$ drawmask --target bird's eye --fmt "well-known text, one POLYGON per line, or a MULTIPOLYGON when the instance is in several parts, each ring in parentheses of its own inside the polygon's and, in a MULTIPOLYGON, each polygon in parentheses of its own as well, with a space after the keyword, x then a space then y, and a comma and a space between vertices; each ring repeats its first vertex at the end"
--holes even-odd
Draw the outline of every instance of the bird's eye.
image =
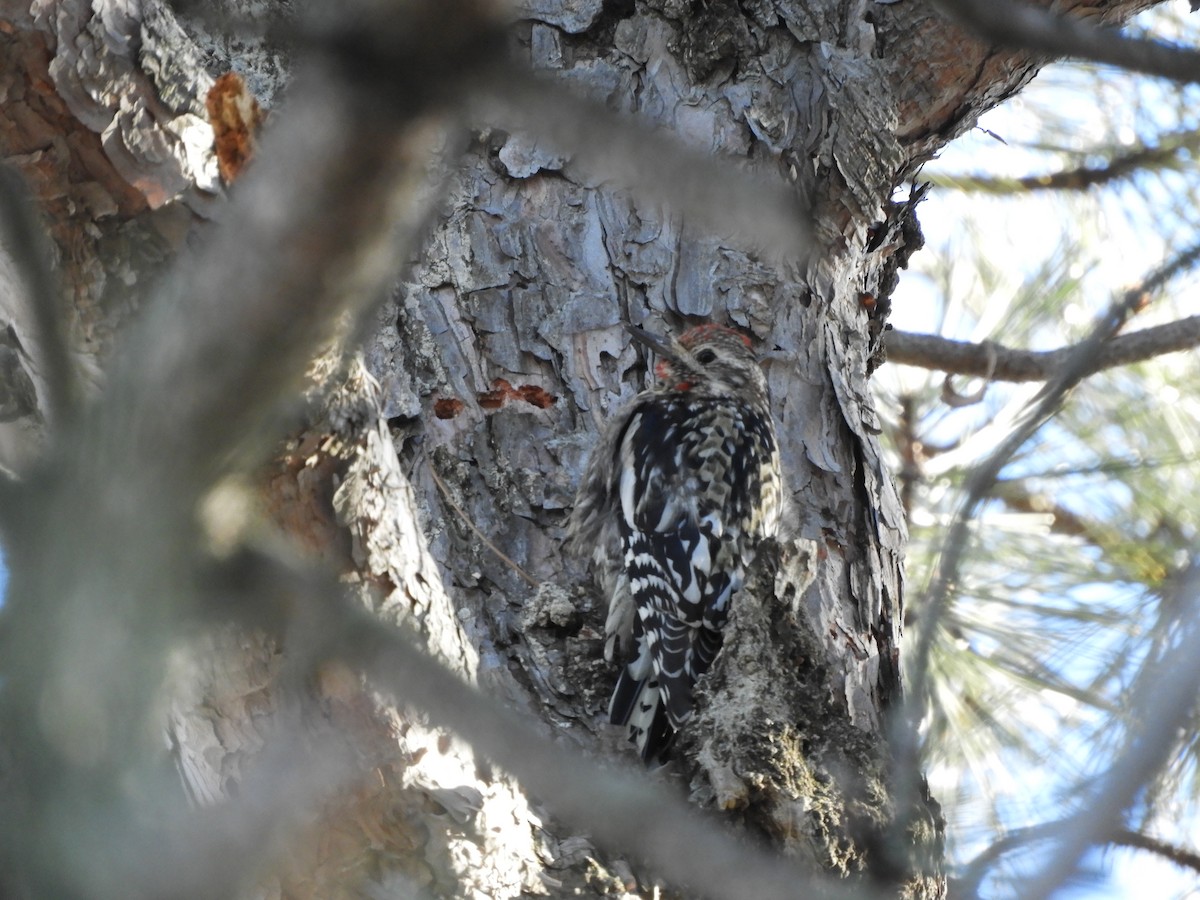
POLYGON ((716 353, 710 349, 702 349, 695 357, 700 364, 706 365, 712 362, 716 359, 716 353))

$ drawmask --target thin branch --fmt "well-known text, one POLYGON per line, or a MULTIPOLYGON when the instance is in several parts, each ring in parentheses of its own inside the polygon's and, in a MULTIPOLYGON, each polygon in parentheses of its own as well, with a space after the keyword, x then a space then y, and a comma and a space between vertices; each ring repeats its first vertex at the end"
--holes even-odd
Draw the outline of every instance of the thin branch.
POLYGON ((1082 166, 1058 172, 1012 178, 977 175, 925 173, 923 177, 935 184, 960 191, 1003 195, 1029 191, 1058 190, 1082 191, 1095 186, 1107 184, 1129 177, 1143 170, 1177 168, 1181 165, 1178 151, 1200 149, 1200 131, 1188 130, 1163 136, 1156 146, 1141 146, 1113 157, 1101 166, 1082 166))
POLYGON ((1144 850, 1158 855, 1182 868, 1189 868, 1200 874, 1200 853, 1195 851, 1130 830, 1124 830, 1110 838, 1110 843, 1131 848, 1144 850))
POLYGON ((1056 57, 1071 57, 1109 64, 1131 71, 1158 76, 1185 83, 1200 82, 1200 53, 1159 42, 1125 37, 1113 30, 1101 28, 1022 2, 1007 2, 1003 0, 934 0, 937 6, 990 42, 1000 45, 1017 47, 1056 57))
POLYGON ((1011 831, 992 843, 976 856, 967 866, 961 878, 956 880, 954 896, 962 898, 978 898, 979 888, 984 878, 999 859, 1011 852, 1025 846, 1052 838, 1065 824, 1066 820, 1057 820, 1011 831))
POLYGON ((51 267, 51 256, 42 221, 24 179, 10 166, 0 164, 0 240, 20 274, 27 295, 38 353, 37 364, 45 379, 48 408, 41 411, 48 422, 57 423, 74 411, 78 399, 63 320, 64 303, 51 267))
MULTIPOLYGON (((1054 839, 1069 827, 1073 820, 1066 818, 1015 830, 991 844, 968 864, 962 877, 956 881, 954 894, 960 898, 977 897, 983 880, 999 859, 1012 852, 1028 845, 1054 839)), ((1190 868, 1200 873, 1200 853, 1122 827, 1102 840, 1109 845, 1143 850, 1158 855, 1182 868, 1190 868)))
MULTIPOLYGON (((891 331, 886 334, 887 361, 951 373, 1011 382, 1045 381, 1059 371, 1078 347, 1070 346, 1047 351, 1032 351, 1009 348, 991 341, 977 342, 957 341, 930 334, 891 331)), ((1200 346, 1200 314, 1168 323, 1117 336, 1102 346, 1084 369, 1083 378, 1110 368, 1135 363, 1200 346)))
POLYGON ((446 503, 450 506, 460 519, 496 557, 512 569, 529 584, 536 589, 540 583, 517 563, 499 549, 475 524, 453 497, 447 486, 437 472, 431 461, 427 460, 426 470, 431 477, 446 503))
POLYGON ((1094 465, 1064 466, 1054 466, 1048 471, 1029 472, 1027 477, 1050 478, 1062 478, 1070 476, 1112 475, 1118 473, 1152 470, 1187 465, 1193 465, 1200 460, 1200 455, 1180 453, 1176 455, 1150 458, 1132 457, 1119 457, 1108 459, 1094 465))
POLYGON ((1021 513, 1045 515, 1051 518, 1050 530, 1057 534, 1084 539, 1098 547, 1106 547, 1112 543, 1114 535, 1105 531, 1103 526, 1071 511, 1048 496, 1031 493, 1022 482, 1002 481, 997 485, 994 495, 1013 511, 1021 513))

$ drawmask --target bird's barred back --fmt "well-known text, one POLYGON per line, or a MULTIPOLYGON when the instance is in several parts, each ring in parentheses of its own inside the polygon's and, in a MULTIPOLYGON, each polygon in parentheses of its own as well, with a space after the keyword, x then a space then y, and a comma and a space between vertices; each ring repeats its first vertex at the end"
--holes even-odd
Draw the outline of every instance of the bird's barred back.
POLYGON ((601 537, 595 555, 610 594, 609 647, 618 644, 626 659, 610 704, 610 720, 630 727, 631 737, 648 762, 665 754, 675 730, 690 717, 694 682, 708 669, 719 650, 731 604, 742 587, 759 541, 778 532, 783 495, 777 440, 767 404, 765 377, 742 335, 719 326, 704 326, 686 333, 670 347, 660 347, 659 386, 636 397, 594 453, 577 500, 572 529, 575 539, 601 537))

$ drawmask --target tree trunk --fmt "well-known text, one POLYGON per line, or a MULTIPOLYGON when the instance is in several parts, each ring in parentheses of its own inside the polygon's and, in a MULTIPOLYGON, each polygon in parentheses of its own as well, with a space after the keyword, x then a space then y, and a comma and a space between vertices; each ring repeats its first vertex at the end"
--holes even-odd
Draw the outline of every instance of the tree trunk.
MULTIPOLYGON (((886 730, 899 701, 905 521, 892 476, 882 460, 869 388, 898 271, 921 242, 910 181, 924 162, 986 109, 1021 89, 1044 60, 978 43, 925 4, 850 2, 523 2, 511 49, 542 76, 677 135, 691 147, 765 174, 811 208, 812 242, 783 263, 722 226, 722 211, 698 208, 668 183, 664 204, 598 177, 559 126, 553 141, 504 121, 477 122, 444 205, 416 259, 395 261, 401 279, 350 365, 328 349, 311 369, 310 410, 255 487, 256 504, 309 556, 328 561, 379 619, 415 626, 432 655, 556 741, 582 749, 600 765, 636 764, 603 714, 615 674, 602 658, 605 599, 561 549, 566 513, 598 428, 647 383, 646 361, 621 330, 626 321, 663 333, 706 318, 744 328, 765 353, 791 500, 788 537, 764 556, 743 596, 666 781, 821 873, 868 878, 918 897, 943 896, 941 816, 913 770, 893 758, 886 730)), ((31 183, 46 216, 71 306, 69 324, 77 369, 96 371, 162 265, 219 225, 223 205, 206 104, 216 74, 237 68, 268 102, 285 52, 221 35, 221 21, 183 21, 158 1, 0 3, 0 147, 31 183)), ((259 891, 265 896, 360 897, 371 884, 419 887, 436 896, 506 896, 651 886, 654 873, 630 848, 599 847, 555 819, 555 797, 529 798, 511 776, 487 766, 432 716, 406 709, 343 666, 326 666, 304 684, 307 733, 354 756, 356 775, 318 798, 259 891)), ((219 807, 248 778, 291 702, 287 637, 229 628, 190 641, 173 656, 165 708, 155 707, 192 800, 219 807)), ((52 417, 31 307, 2 290, 6 381, 0 447, 6 469, 26 470, 52 417)), ((1066 4, 1116 23, 1148 2, 1066 4)), ((0 275, 9 286, 21 282, 10 265, 0 275)))

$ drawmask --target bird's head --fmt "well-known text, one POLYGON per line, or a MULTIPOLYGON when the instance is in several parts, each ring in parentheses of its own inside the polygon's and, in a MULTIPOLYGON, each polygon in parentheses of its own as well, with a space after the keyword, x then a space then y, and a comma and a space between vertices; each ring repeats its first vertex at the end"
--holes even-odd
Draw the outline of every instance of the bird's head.
POLYGON ((627 327, 627 331, 640 343, 652 350, 658 357, 655 372, 662 388, 705 396, 744 396, 758 400, 766 399, 766 381, 764 373, 746 335, 725 326, 710 323, 691 328, 676 339, 668 341, 639 329, 627 327))

